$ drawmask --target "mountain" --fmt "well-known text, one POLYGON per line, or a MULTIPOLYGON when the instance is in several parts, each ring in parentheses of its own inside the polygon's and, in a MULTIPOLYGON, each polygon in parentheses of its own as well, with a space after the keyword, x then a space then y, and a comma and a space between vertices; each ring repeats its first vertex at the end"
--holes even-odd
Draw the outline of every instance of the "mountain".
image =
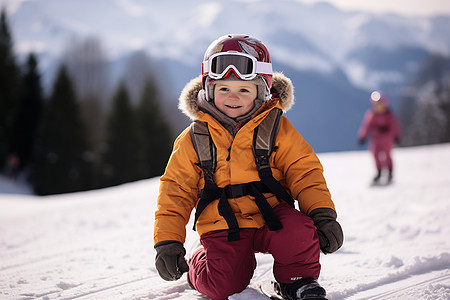
MULTIPOLYGON (((373 14, 355 11, 342 11, 327 3, 307 4, 292 0, 218 1, 195 0, 147 1, 119 0, 115 1, 101 0, 93 2, 86 0, 63 2, 56 0, 25 0, 9 15, 17 52, 22 56, 31 50, 38 52, 46 84, 50 85, 52 78, 52 68, 70 40, 82 36, 99 36, 107 51, 113 66, 131 51, 143 50, 167 70, 168 78, 161 80, 172 85, 167 91, 175 101, 186 82, 199 74, 203 53, 211 41, 226 33, 246 33, 259 38, 268 46, 276 71, 282 71, 292 79, 296 89, 296 105, 288 115, 293 123, 319 152, 357 149, 355 135, 363 114, 368 107, 368 97, 372 89, 382 89, 388 94, 395 109, 405 84, 431 54, 442 54, 448 56, 450 52, 450 16, 408 17, 391 14, 373 14)), ((177 130, 188 124, 188 119, 184 118, 177 130)))

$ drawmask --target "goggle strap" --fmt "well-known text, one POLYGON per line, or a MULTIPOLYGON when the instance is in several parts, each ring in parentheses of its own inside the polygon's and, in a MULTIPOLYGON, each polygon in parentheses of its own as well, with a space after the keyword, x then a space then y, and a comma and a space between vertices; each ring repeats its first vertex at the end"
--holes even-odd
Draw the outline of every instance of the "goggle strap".
POLYGON ((257 61, 256 64, 256 68, 255 73, 258 74, 267 74, 271 75, 273 72, 272 68, 272 64, 271 63, 261 62, 257 61))
POLYGON ((202 73, 209 73, 209 60, 205 61, 203 61, 202 66, 202 73))

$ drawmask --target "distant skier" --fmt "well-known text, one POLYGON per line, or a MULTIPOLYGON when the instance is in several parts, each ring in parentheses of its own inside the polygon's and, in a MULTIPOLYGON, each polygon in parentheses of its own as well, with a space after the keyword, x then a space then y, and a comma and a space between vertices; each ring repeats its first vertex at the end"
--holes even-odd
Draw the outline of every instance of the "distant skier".
POLYGON ((374 91, 371 95, 370 100, 372 107, 366 113, 363 119, 362 124, 358 132, 359 141, 362 146, 368 138, 371 138, 371 142, 369 148, 373 155, 377 171, 376 175, 373 179, 373 183, 375 184, 379 183, 383 169, 388 171, 387 183, 391 182, 393 175, 393 163, 391 155, 391 150, 396 142, 398 143, 401 134, 399 124, 396 117, 389 107, 389 101, 386 95, 378 91, 374 91))
POLYGON ((339 249, 343 242, 343 233, 323 175, 323 168, 312 148, 281 113, 293 106, 293 87, 291 81, 281 73, 273 73, 269 52, 261 41, 247 35, 227 35, 216 40, 207 48, 202 65, 202 74, 187 84, 180 96, 180 108, 195 122, 180 135, 175 142, 173 151, 161 181, 155 216, 154 240, 156 252, 155 264, 160 276, 166 280, 178 280, 184 272, 188 272, 188 281, 193 288, 213 299, 227 299, 230 295, 243 291, 249 283, 256 267, 255 252, 270 253, 274 258, 273 271, 279 293, 287 299, 325 299, 325 291, 317 282, 320 271, 320 251, 331 253, 339 249), (194 222, 200 236, 201 247, 192 252, 188 265, 184 257, 186 253, 184 246, 187 224, 194 208, 196 212, 194 222), (300 212, 294 208, 294 199, 298 201, 300 212))

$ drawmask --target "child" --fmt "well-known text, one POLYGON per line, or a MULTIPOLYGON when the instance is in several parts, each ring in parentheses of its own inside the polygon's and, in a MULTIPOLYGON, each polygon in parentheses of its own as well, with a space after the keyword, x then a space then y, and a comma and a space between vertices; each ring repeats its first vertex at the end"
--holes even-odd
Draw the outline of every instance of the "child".
POLYGON ((362 124, 358 132, 360 144, 364 144, 368 137, 372 138, 370 146, 370 149, 374 158, 377 170, 377 173, 373 180, 374 185, 378 183, 381 177, 382 169, 388 169, 388 175, 387 182, 390 183, 393 176, 393 162, 391 156, 391 150, 395 142, 398 142, 400 138, 400 127, 396 117, 389 109, 389 100, 385 95, 375 90, 371 95, 370 100, 372 105, 371 109, 367 111, 363 119, 362 124))
POLYGON ((251 280, 256 265, 255 252, 270 253, 274 259, 273 273, 277 282, 276 287, 286 299, 325 299, 325 291, 316 281, 320 272, 320 248, 325 253, 333 253, 343 244, 343 234, 323 174, 322 166, 311 147, 294 128, 285 117, 281 118, 279 129, 276 135, 274 152, 269 158, 271 175, 283 186, 282 190, 298 201, 300 212, 272 193, 262 183, 253 151, 254 131, 273 110, 288 110, 293 104, 293 87, 290 80, 280 73, 272 73, 271 59, 267 49, 258 39, 243 35, 226 35, 215 40, 206 51, 202 67, 202 76, 192 80, 183 90, 180 97, 180 109, 192 119, 206 122, 215 150, 217 165, 213 174, 203 172, 192 138, 192 127, 183 131, 174 143, 174 148, 161 182, 155 219, 154 238, 156 253, 156 267, 161 277, 166 280, 178 280, 184 272, 188 272, 188 281, 191 287, 213 299, 224 299, 245 289, 251 280), (184 257, 185 227, 194 208, 196 208, 196 224, 202 246, 194 252, 187 263, 184 257), (252 191, 233 196, 226 192, 245 186, 254 187, 252 191), (222 192, 214 196, 208 195, 208 186, 222 192), (210 202, 205 206, 198 203, 209 197, 210 202))

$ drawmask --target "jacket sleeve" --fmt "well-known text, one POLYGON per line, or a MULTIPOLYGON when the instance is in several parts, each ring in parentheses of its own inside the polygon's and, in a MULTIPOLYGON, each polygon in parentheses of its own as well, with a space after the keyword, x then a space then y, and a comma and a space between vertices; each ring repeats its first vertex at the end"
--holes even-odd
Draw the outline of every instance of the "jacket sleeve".
POLYGON ((189 220, 191 212, 195 205, 197 198, 200 175, 201 170, 195 164, 197 157, 190 135, 190 129, 188 128, 175 140, 173 151, 170 157, 164 174, 160 180, 159 194, 157 200, 157 209, 155 213, 154 234, 154 243, 169 240, 179 241, 184 244, 186 235, 186 225, 189 220))
POLYGON ((398 120, 396 116, 392 113, 391 116, 391 121, 392 135, 394 139, 400 139, 401 137, 401 128, 398 120))
POLYGON ((285 175, 285 184, 294 199, 298 200, 300 210, 307 215, 313 210, 317 208, 330 208, 336 210, 323 175, 323 168, 319 160, 311 146, 307 143, 301 135, 291 124, 287 119, 283 117, 276 141, 277 150, 275 156, 275 166, 285 175))
POLYGON ((362 123, 358 131, 358 138, 361 139, 365 139, 369 136, 370 132, 371 125, 373 117, 373 112, 370 110, 366 112, 363 118, 362 123))

